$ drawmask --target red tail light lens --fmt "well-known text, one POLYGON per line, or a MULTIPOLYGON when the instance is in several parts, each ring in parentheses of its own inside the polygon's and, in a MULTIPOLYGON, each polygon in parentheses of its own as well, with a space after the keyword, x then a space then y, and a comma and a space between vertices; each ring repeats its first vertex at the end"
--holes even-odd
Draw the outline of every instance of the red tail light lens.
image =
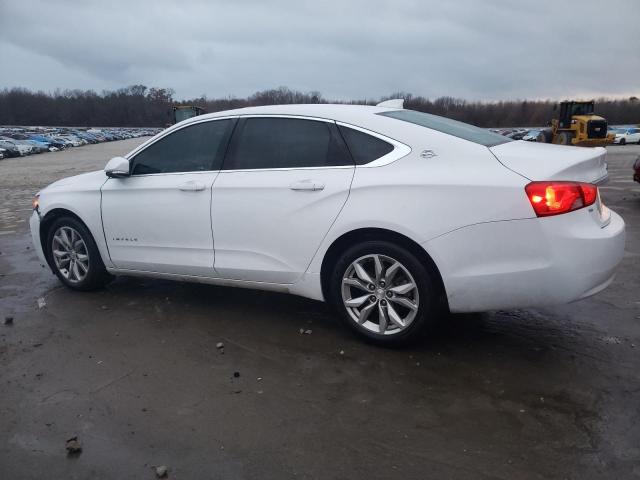
POLYGON ((535 212, 538 217, 555 215, 570 212, 591 205, 596 201, 598 189, 595 185, 577 182, 531 182, 524 188, 535 212))

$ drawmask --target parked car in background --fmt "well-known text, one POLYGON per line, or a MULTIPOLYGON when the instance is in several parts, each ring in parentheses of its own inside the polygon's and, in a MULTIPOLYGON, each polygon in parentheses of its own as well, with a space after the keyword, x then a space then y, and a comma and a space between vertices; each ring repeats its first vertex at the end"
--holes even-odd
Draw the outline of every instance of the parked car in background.
POLYGON ((527 131, 528 130, 517 130, 515 131, 510 133, 506 135, 507 137, 512 139, 515 140, 522 140, 525 135, 526 135, 527 131))
POLYGON ((85 141, 89 143, 94 144, 98 143, 98 140, 92 135, 86 132, 74 130, 72 133, 78 137, 85 140, 85 141))
POLYGON ((1 159, 5 158, 6 150, 2 148, 0 148, 0 159, 1 159))
POLYGON ((630 143, 636 143, 640 144, 640 128, 634 127, 628 128, 618 129, 615 134, 614 144, 624 145, 630 143))
POLYGON ((87 143, 87 142, 75 136, 70 134, 65 134, 67 135, 60 135, 57 137, 68 142, 72 145, 70 146, 76 147, 81 146, 87 143))
POLYGON ((42 153, 50 151, 51 145, 50 143, 35 141, 37 140, 23 140, 24 143, 31 145, 35 149, 36 153, 42 153))
POLYGON ((28 155, 34 152, 34 148, 30 145, 21 143, 21 141, 13 139, 9 137, 5 136, 1 136, 0 139, 1 140, 8 143, 13 145, 18 151, 20 156, 28 155))
POLYGON ((625 226, 621 217, 602 204, 597 185, 607 178, 605 148, 582 148, 516 141, 461 122, 400 108, 397 100, 374 107, 358 105, 292 105, 245 108, 194 117, 170 127, 124 156, 111 159, 103 170, 63 179, 41 190, 34 199, 34 210, 30 223, 36 253, 67 287, 78 290, 98 289, 117 273, 286 292, 331 303, 347 327, 370 341, 387 346, 417 339, 444 311, 469 312, 559 304, 585 298, 607 287, 624 252, 625 226))
POLYGON ((54 138, 42 135, 29 135, 29 139, 37 141, 44 143, 48 143, 51 147, 58 149, 62 149, 66 148, 66 142, 54 139, 54 138))
POLYGON ((13 155, 27 155, 62 149, 103 142, 109 140, 120 140, 154 135, 162 130, 157 128, 131 128, 85 129, 74 127, 0 127, 0 139, 14 146, 6 148, 5 157, 13 155))
POLYGON ((51 136, 50 138, 54 141, 61 143, 63 146, 63 148, 67 148, 72 147, 74 146, 73 142, 63 137, 59 136, 51 136))
POLYGON ((16 157, 24 155, 18 148, 14 143, 4 140, 0 139, 0 148, 3 148, 5 151, 5 157, 16 157))
POLYGON ((532 129, 532 130, 527 131, 523 137, 522 136, 522 140, 528 141, 535 142, 537 141, 537 137, 540 131, 541 130, 536 129, 532 129))

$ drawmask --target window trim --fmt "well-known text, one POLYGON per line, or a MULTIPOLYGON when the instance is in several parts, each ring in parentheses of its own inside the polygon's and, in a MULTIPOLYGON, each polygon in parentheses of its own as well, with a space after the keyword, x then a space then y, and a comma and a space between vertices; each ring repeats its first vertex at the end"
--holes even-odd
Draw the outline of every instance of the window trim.
MULTIPOLYGON (((159 134, 159 135, 140 145, 124 156, 129 162, 129 168, 131 173, 133 167, 133 161, 136 156, 159 141, 172 134, 178 131, 192 126, 198 124, 232 119, 238 119, 240 115, 230 115, 228 116, 216 117, 212 118, 200 119, 188 123, 176 128, 169 128, 159 134)), ((130 173, 130 176, 137 178, 150 176, 169 175, 202 174, 212 173, 221 171, 227 152, 225 152, 220 169, 210 170, 187 171, 173 172, 166 172, 139 174, 134 175, 130 173)), ((234 135, 236 123, 233 126, 227 140, 227 150, 234 135)))
MULTIPOLYGON (((242 169, 225 169, 225 163, 231 154, 233 155, 238 140, 238 132, 242 131, 235 128, 229 143, 229 147, 221 168, 220 173, 253 172, 282 171, 297 171, 316 170, 339 169, 353 169, 356 165, 348 150, 345 152, 353 162, 349 165, 323 166, 303 167, 280 167, 264 168, 242 169)), ((293 119, 317 121, 335 125, 338 123, 335 120, 321 117, 298 115, 276 114, 247 114, 238 116, 238 125, 244 120, 252 118, 278 118, 293 119)))
POLYGON ((412 148, 409 146, 392 138, 374 131, 358 126, 341 121, 334 121, 338 125, 353 129, 390 143, 394 148, 392 151, 368 163, 360 165, 356 165, 356 168, 374 168, 388 165, 408 155, 412 152, 412 148))

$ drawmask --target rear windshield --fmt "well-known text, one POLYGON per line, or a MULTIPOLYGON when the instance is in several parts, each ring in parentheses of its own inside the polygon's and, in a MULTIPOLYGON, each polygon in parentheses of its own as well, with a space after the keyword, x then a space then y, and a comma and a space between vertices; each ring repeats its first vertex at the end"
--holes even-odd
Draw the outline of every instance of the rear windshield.
POLYGON ((438 131, 482 145, 490 147, 505 143, 512 141, 512 139, 472 125, 443 117, 425 113, 409 110, 397 110, 395 111, 381 112, 380 115, 389 117, 415 124, 438 131))

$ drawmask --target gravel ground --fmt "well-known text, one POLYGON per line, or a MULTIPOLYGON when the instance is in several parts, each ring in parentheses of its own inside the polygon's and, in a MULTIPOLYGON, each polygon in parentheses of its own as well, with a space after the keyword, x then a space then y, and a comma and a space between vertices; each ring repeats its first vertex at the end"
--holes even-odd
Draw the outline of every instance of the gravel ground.
POLYGON ((263 478, 541 479, 640 478, 640 186, 631 181, 631 166, 640 146, 609 147, 610 183, 601 190, 604 201, 627 220, 626 256, 613 286, 591 299, 555 308, 450 316, 431 340, 410 349, 386 350, 364 345, 341 328, 323 304, 281 294, 121 277, 100 292, 78 293, 62 288, 50 272, 41 269, 32 250, 27 223, 32 193, 58 178, 103 167, 109 157, 129 151, 143 139, 89 146, 0 162, 0 478, 155 478, 152 466, 167 465, 170 478, 263 478), (68 457, 64 442, 77 435, 83 452, 68 457), (13 317, 13 325, 1 325, 4 317, 13 317), (300 328, 313 330, 310 335, 300 335, 300 328), (39 309, 37 299, 44 298, 47 305, 39 309))

